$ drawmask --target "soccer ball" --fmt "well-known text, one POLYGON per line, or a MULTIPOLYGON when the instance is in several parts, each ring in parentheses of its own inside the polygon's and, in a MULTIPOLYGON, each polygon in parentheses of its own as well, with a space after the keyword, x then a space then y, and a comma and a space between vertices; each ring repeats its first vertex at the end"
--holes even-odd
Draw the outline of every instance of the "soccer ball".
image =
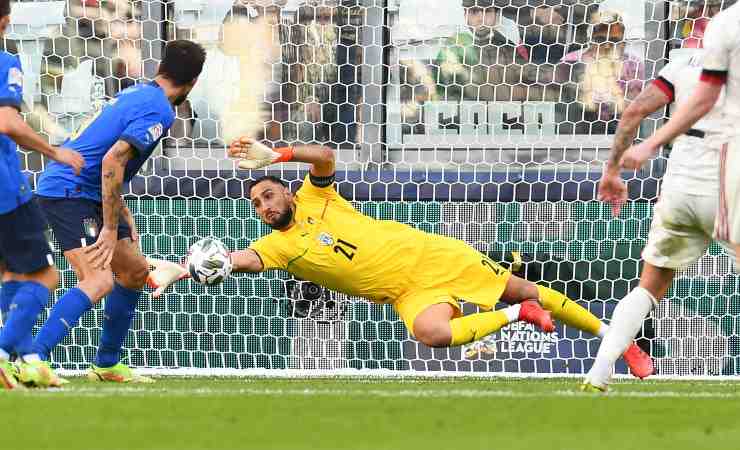
POLYGON ((209 285, 214 285, 221 282, 230 275, 232 268, 232 264, 229 250, 223 243, 216 239, 206 238, 198 241, 190 247, 187 259, 187 268, 192 279, 199 283, 209 285))

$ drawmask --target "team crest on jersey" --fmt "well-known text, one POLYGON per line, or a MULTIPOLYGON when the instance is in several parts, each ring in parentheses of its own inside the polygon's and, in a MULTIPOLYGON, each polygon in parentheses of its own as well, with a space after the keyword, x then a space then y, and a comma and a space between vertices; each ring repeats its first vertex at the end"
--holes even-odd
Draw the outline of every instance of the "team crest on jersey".
POLYGON ((16 67, 11 67, 8 72, 8 80, 7 85, 14 85, 19 87, 23 87, 23 74, 21 70, 16 67))
POLYGON ((163 125, 159 123, 158 123, 149 128, 148 131, 152 141, 156 141, 162 136, 164 129, 163 125))
POLYGON ((325 232, 321 232, 318 237, 318 239, 321 245, 328 246, 332 245, 334 243, 334 239, 333 238, 330 234, 325 232))

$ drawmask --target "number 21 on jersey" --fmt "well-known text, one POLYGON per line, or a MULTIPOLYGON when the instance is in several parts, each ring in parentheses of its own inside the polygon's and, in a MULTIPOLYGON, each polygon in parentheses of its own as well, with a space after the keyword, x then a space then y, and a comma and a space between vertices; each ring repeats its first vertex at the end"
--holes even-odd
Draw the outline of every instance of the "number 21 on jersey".
POLYGON ((336 253, 342 254, 345 257, 350 261, 352 261, 358 249, 355 245, 341 239, 338 239, 336 245, 334 245, 333 250, 336 253))

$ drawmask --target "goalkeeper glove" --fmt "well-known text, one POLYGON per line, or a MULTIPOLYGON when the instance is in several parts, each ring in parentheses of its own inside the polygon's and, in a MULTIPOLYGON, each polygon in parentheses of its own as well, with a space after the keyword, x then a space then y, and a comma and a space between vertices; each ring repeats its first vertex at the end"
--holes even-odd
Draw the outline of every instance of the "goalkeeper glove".
POLYGON ((228 151, 229 156, 235 158, 239 159, 238 167, 242 169, 258 169, 274 163, 291 161, 293 157, 293 151, 292 147, 282 147, 272 149, 264 145, 249 137, 244 136, 233 141, 230 145, 228 151))
POLYGON ((179 264, 170 261, 151 258, 147 258, 148 265, 155 269, 149 271, 146 282, 148 286, 155 289, 151 296, 157 298, 172 284, 181 279, 187 278, 190 276, 186 268, 179 264))

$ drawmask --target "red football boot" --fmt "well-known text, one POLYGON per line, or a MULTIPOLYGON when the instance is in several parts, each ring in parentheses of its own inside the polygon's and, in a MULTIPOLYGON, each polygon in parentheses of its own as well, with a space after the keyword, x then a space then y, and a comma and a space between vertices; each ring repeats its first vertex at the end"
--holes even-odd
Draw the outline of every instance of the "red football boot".
POLYGON ((631 373, 638 378, 643 379, 654 374, 655 370, 651 357, 645 352, 633 341, 632 343, 622 356, 628 366, 631 373))
POLYGON ((525 322, 533 324, 545 332, 549 333, 554 331, 555 327, 549 311, 544 310, 536 300, 528 300, 521 303, 521 307, 518 319, 525 322))

